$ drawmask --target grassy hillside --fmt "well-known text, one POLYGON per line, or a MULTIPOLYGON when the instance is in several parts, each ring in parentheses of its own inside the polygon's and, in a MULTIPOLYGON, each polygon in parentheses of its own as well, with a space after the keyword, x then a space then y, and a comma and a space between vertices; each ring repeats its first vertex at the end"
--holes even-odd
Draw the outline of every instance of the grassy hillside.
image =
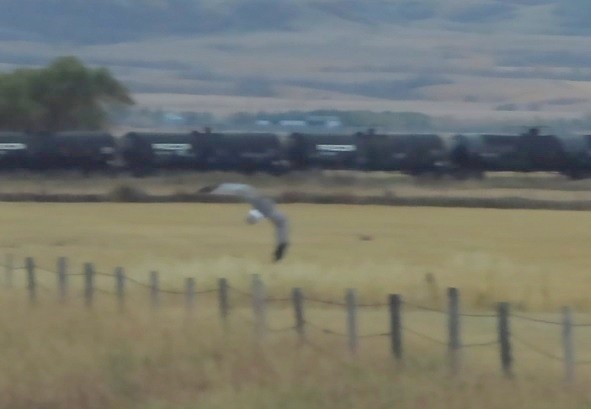
POLYGON ((108 66, 132 89, 142 107, 178 111, 194 111, 225 115, 239 111, 249 112, 306 109, 366 109, 374 111, 417 111, 440 117, 461 117, 467 120, 509 119, 522 123, 542 122, 548 118, 577 118, 591 111, 591 71, 587 55, 589 7, 584 1, 523 0, 518 2, 495 0, 412 1, 284 0, 194 0, 130 1, 110 0, 83 3, 76 0, 0 0, 0 69, 43 64, 57 55, 76 54, 90 64, 108 66))
POLYGON ((324 22, 326 18, 331 17, 363 25, 413 24, 427 22, 431 25, 450 25, 465 30, 485 29, 493 24, 521 23, 529 16, 538 15, 545 11, 553 20, 553 27, 545 25, 516 27, 516 31, 529 30, 539 33, 558 32, 588 32, 588 20, 591 14, 587 1, 569 0, 564 1, 540 0, 513 2, 494 0, 455 0, 443 2, 433 0, 397 1, 371 0, 360 2, 349 0, 227 0, 223 1, 203 0, 124 1, 120 0, 106 0, 83 3, 78 0, 1 0, 0 5, 4 11, 0 18, 3 28, 3 37, 40 38, 58 41, 89 43, 107 43, 134 40, 150 37, 168 35, 200 35, 219 32, 237 32, 291 30, 306 24, 324 22))

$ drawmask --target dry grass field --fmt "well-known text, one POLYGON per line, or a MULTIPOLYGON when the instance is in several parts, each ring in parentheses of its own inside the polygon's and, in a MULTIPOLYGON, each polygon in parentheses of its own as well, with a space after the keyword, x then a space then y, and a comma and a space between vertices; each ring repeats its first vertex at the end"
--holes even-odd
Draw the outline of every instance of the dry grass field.
POLYGON ((588 249, 591 242, 591 214, 586 212, 512 211, 477 209, 399 208, 373 206, 346 206, 288 205, 284 207, 292 222, 292 245, 283 263, 271 264, 274 235, 271 224, 265 223, 250 227, 244 221, 248 207, 241 204, 16 204, 2 203, 0 215, 3 232, 0 245, 4 253, 13 253, 15 257, 34 256, 42 266, 54 266, 58 256, 68 256, 74 266, 91 260, 102 271, 111 271, 117 266, 124 266, 133 276, 145 278, 150 270, 161 271, 166 282, 177 284, 186 276, 195 276, 201 285, 213 283, 221 275, 240 285, 248 284, 251 273, 261 273, 274 291, 287 293, 292 287, 300 286, 318 295, 340 297, 344 288, 356 287, 367 301, 382 300, 388 292, 397 292, 418 300, 423 296, 425 274, 432 273, 440 287, 455 286, 462 289, 467 304, 477 307, 486 307, 499 300, 519 302, 527 310, 555 309, 565 304, 591 310, 591 302, 588 298, 591 282, 587 269, 589 261, 588 249), (369 236, 370 240, 359 240, 362 235, 369 236))
MULTIPOLYGON (((515 344, 516 379, 509 381, 501 377, 496 346, 463 350, 463 371, 458 379, 447 376, 445 345, 405 333, 405 368, 395 366, 385 337, 361 338, 358 358, 348 357, 346 339, 309 328, 313 346, 298 347, 294 333, 270 333, 262 347, 254 341, 249 302, 231 293, 230 333, 220 328, 214 295, 198 296, 197 309, 187 316, 181 296, 166 295, 158 311, 151 310, 146 290, 132 286, 126 314, 118 314, 114 299, 98 292, 95 308, 87 310, 80 299, 82 279, 71 276, 72 297, 64 307, 56 302, 55 278, 51 273, 59 256, 68 256, 70 272, 80 272, 84 262, 94 262, 98 272, 109 273, 121 265, 132 278, 148 283, 148 272, 159 271, 163 288, 181 290, 185 277, 196 277, 197 290, 211 288, 219 277, 226 277, 234 288, 247 290, 254 272, 263 278, 272 297, 287 297, 292 287, 301 286, 308 296, 341 301, 345 288, 356 288, 361 303, 383 302, 388 293, 400 293, 410 303, 444 309, 444 291, 449 285, 460 288, 464 311, 490 312, 497 301, 511 301, 519 314, 555 320, 561 305, 575 306, 577 322, 591 321, 591 278, 587 273, 591 232, 591 216, 588 212, 384 207, 376 206, 283 205, 293 224, 293 241, 286 258, 279 264, 271 263, 273 232, 267 222, 252 227, 243 222, 248 206, 235 204, 70 204, 0 203, 0 253, 13 256, 18 267, 27 255, 35 258, 43 291, 36 307, 28 305, 23 274, 15 276, 15 289, 3 291, 0 303, 2 358, 0 362, 0 408, 138 408, 163 409, 208 408, 484 408, 589 408, 591 396, 585 384, 591 377, 586 366, 577 368, 578 383, 567 387, 562 384, 562 364, 515 344), (429 272, 435 280, 424 279, 429 272)), ((512 324, 512 333, 560 357, 560 328, 515 319, 512 324)), ((408 308, 402 316, 407 327, 445 343, 445 315, 408 308)), ((345 331, 345 316, 342 309, 311 304, 306 306, 307 321, 337 332, 345 331)), ((465 344, 495 340, 495 319, 465 319, 461 327, 465 344)), ((360 334, 387 332, 386 309, 365 309, 359 312, 360 334)), ((277 329, 291 325, 293 318, 289 306, 273 305, 269 312, 269 324, 277 329)), ((583 361, 591 357, 591 330, 576 328, 577 359, 583 361)), ((112 289, 112 278, 97 276, 97 288, 112 289)))
POLYGON ((251 175, 229 172, 208 172, 162 171, 148 177, 136 178, 124 173, 114 177, 98 173, 86 178, 76 172, 58 171, 42 174, 24 171, 7 173, 1 178, 0 195, 9 194, 104 195, 111 195, 122 187, 129 188, 152 195, 194 194, 203 185, 229 181, 252 184, 268 194, 277 195, 288 193, 302 194, 337 194, 353 196, 375 196, 392 195, 402 198, 488 198, 507 199, 516 198, 568 202, 591 201, 591 179, 571 180, 561 175, 540 172, 531 174, 508 172, 489 173, 484 179, 458 180, 448 176, 436 179, 427 177, 417 178, 393 172, 319 171, 294 171, 279 177, 261 173, 251 175))

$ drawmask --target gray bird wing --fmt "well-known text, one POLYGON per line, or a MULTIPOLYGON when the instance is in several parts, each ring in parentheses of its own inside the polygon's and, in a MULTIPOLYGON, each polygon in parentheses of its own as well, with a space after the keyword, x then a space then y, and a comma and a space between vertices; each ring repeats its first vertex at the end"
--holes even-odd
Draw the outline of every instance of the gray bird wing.
POLYGON ((261 196, 256 189, 250 185, 237 183, 223 183, 220 184, 203 188, 199 191, 219 195, 224 195, 240 197, 245 200, 249 201, 249 202, 261 196))
POLYGON ((247 184, 235 183, 224 183, 217 185, 204 188, 201 190, 213 194, 226 195, 240 197, 251 204, 251 205, 274 223, 276 230, 277 245, 288 243, 289 235, 289 230, 288 221, 284 214, 278 211, 275 202, 271 199, 262 195, 253 187, 247 184))

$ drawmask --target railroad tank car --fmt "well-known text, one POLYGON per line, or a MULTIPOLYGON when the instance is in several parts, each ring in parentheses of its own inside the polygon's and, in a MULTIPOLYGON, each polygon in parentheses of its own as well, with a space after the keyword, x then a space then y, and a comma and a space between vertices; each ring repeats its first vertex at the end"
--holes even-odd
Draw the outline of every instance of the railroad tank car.
POLYGON ((567 158, 567 163, 565 167, 558 171, 572 179, 579 179, 591 176, 591 135, 575 134, 565 134, 559 136, 563 148, 567 158))
POLYGON ((454 136, 454 142, 450 152, 450 161, 458 174, 466 175, 470 173, 502 171, 521 172, 557 172, 573 176, 580 173, 578 168, 583 165, 584 159, 578 158, 582 143, 577 137, 542 133, 536 128, 531 128, 526 132, 518 134, 459 134, 454 136))
POLYGON ((194 132, 195 137, 205 153, 205 168, 209 170, 234 171, 249 173, 259 171, 275 174, 280 174, 290 170, 280 137, 276 133, 258 132, 211 132, 206 130, 205 132, 194 132))
POLYGON ((96 131, 68 131, 66 132, 39 132, 29 134, 30 142, 30 152, 32 159, 32 167, 38 169, 76 169, 86 173, 95 170, 106 170, 110 168, 116 156, 116 140, 110 133, 96 131))
POLYGON ((159 169, 196 169, 205 164, 205 152, 194 132, 129 132, 122 136, 119 145, 119 150, 126 167, 136 175, 143 175, 159 169))
POLYGON ((530 172, 536 171, 549 172, 560 172, 569 168, 569 159, 562 140, 556 135, 552 134, 542 133, 536 128, 532 128, 519 136, 520 147, 527 165, 525 171, 530 172))
POLYGON ((449 156, 452 167, 459 175, 466 176, 471 174, 480 175, 484 172, 491 171, 524 171, 527 166, 521 148, 519 135, 512 134, 465 133, 454 135, 452 139, 449 156))
POLYGON ((0 169, 25 169, 30 167, 32 160, 30 148, 30 140, 29 135, 23 132, 0 132, 0 169))
POLYGON ((357 134, 358 139, 359 155, 358 162, 361 169, 372 171, 398 171, 409 174, 416 175, 428 173, 439 174, 445 171, 447 164, 447 147, 442 135, 430 133, 376 133, 370 132, 357 134))
POLYGON ((288 136, 288 148, 287 146, 289 161, 294 169, 307 169, 311 168, 328 169, 356 169, 358 164, 358 136, 355 134, 320 134, 294 133, 288 136))

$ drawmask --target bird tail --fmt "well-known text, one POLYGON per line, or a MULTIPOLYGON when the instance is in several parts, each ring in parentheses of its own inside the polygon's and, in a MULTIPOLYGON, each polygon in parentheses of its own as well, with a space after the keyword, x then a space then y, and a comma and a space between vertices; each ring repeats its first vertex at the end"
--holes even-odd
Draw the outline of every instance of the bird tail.
POLYGON ((274 262, 276 262, 280 260, 284 257, 286 250, 288 246, 288 243, 280 243, 276 248, 274 254, 274 262))

